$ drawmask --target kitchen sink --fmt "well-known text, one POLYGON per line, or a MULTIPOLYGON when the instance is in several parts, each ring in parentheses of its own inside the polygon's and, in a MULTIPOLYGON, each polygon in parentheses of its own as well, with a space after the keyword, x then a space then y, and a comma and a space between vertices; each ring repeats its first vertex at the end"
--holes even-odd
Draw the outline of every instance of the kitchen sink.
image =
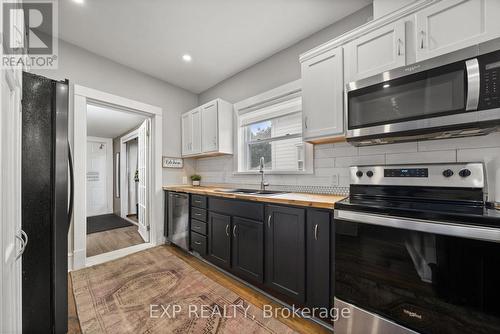
POLYGON ((245 194, 257 196, 274 195, 286 193, 281 191, 276 191, 266 190, 262 191, 254 189, 223 189, 225 190, 220 190, 221 192, 230 193, 241 194, 245 194))

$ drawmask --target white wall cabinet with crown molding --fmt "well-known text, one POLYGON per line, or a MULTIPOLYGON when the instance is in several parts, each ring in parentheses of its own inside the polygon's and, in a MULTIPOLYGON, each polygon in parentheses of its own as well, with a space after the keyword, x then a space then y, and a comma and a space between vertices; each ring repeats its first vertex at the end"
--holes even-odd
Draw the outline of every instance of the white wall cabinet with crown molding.
POLYGON ((182 157, 197 157, 221 155, 233 153, 233 106, 228 102, 221 99, 216 99, 205 104, 190 111, 183 113, 181 119, 182 145, 182 157))
POLYGON ((483 42, 500 36, 500 21, 499 17, 500 9, 500 1, 496 0, 443 0, 416 13, 415 17, 416 33, 416 60, 420 61, 441 55, 483 42))

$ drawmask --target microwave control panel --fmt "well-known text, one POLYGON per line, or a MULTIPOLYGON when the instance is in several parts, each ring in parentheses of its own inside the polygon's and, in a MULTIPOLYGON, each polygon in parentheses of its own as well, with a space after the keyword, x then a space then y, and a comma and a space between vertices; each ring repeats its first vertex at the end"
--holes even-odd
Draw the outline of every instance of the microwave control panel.
POLYGON ((480 102, 478 108, 480 110, 496 108, 500 108, 500 52, 497 51, 480 57, 481 76, 480 91, 480 102))

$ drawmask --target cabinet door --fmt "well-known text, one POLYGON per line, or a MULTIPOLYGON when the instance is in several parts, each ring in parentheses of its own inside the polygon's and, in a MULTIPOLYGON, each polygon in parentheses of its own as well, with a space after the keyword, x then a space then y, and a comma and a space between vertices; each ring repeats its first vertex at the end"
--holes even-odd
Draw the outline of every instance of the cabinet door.
POLYGON ((181 122, 181 128, 182 136, 181 134, 182 146, 182 155, 188 155, 192 153, 191 146, 192 148, 192 116, 191 112, 187 112, 182 115, 181 122))
POLYGON ((402 20, 395 23, 390 24, 365 35, 349 43, 345 47, 345 83, 347 83, 371 76, 395 68, 406 65, 405 54, 405 44, 406 40, 405 35, 405 22, 402 20))
POLYGON ((266 228, 266 285, 277 292, 290 298, 292 302, 305 303, 305 277, 306 273, 305 269, 305 214, 304 209, 269 205, 266 210, 267 215, 266 228))
POLYGON ((207 257, 209 261, 222 268, 226 269, 230 269, 231 247, 231 240, 230 236, 231 224, 231 220, 230 216, 227 216, 210 212, 209 214, 208 229, 208 252, 207 257))
POLYGON ((330 212, 318 210, 309 209, 307 213, 307 223, 306 227, 307 247, 307 305, 310 307, 329 307, 331 302, 330 299, 330 235, 331 217, 330 212))
POLYGON ((202 137, 201 133, 202 129, 202 125, 201 110, 197 109, 192 112, 192 141, 191 154, 196 154, 201 153, 201 149, 202 137))
POLYGON ((344 132, 343 115, 343 75, 342 48, 337 48, 307 60, 302 63, 302 92, 303 126, 303 136, 306 141, 319 139, 329 137, 342 136, 344 132))
POLYGON ((496 0, 444 0, 426 8, 420 11, 416 15, 416 55, 417 61, 423 60, 444 54, 482 42, 500 36, 500 20, 497 15, 500 11, 500 1, 496 0))
POLYGON ((263 224, 264 223, 246 219, 234 217, 232 231, 233 236, 232 253, 232 270, 238 275, 249 280, 263 283, 263 271, 264 261, 263 257, 264 241, 263 239, 264 235, 263 224))
POLYGON ((217 101, 214 101, 206 105, 202 106, 201 111, 202 109, 202 151, 205 152, 218 151, 218 110, 217 101))

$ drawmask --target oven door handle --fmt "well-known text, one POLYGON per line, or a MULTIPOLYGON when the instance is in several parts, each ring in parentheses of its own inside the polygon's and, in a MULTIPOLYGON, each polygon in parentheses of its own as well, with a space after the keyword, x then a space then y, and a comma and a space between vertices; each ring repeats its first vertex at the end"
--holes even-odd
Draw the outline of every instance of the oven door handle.
POLYGON ((470 59, 465 62, 467 79, 467 90, 466 111, 477 110, 479 101, 480 89, 480 72, 478 60, 477 58, 473 58, 475 59, 470 59))
POLYGON ((494 228, 468 225, 456 224, 444 222, 413 219, 393 216, 389 216, 344 210, 334 210, 334 216, 336 220, 382 226, 421 232, 457 237, 496 242, 500 242, 500 228, 494 228))

